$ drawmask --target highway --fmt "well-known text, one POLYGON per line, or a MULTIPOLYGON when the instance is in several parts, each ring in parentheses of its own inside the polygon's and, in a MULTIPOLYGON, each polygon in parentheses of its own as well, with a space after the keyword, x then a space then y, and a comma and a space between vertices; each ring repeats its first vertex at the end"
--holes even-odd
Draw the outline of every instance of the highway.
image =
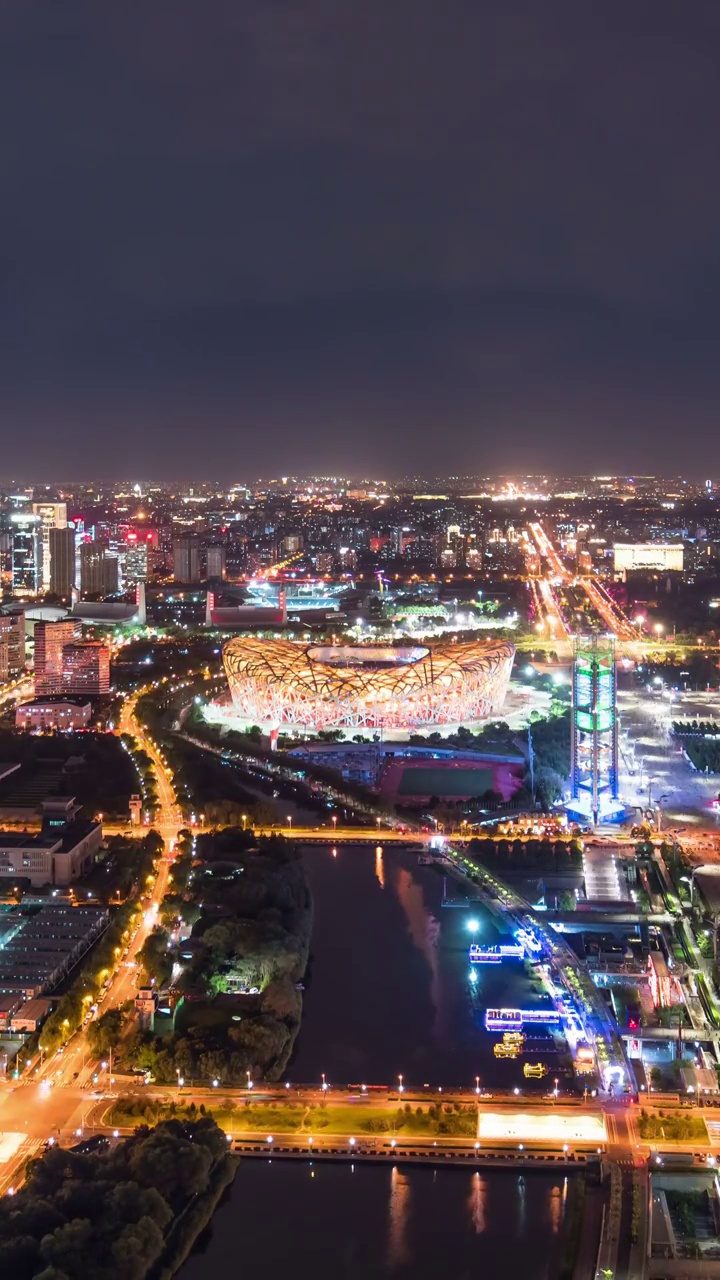
POLYGON ((584 575, 576 576, 567 569, 549 537, 539 522, 529 524, 529 531, 541 559, 547 566, 547 575, 539 579, 532 579, 535 599, 540 595, 545 624, 553 635, 569 641, 569 633, 553 590, 553 585, 578 586, 584 592, 596 615, 601 620, 608 632, 627 644, 638 644, 641 639, 639 631, 612 599, 604 586, 595 579, 584 575))
MULTIPOLYGON (((52 1058, 40 1060, 18 1083, 9 1078, 0 1084, 0 1193, 12 1186, 25 1159, 51 1136, 64 1133, 66 1137, 82 1124, 94 1097, 89 1091, 94 1065, 88 1049, 86 1027, 82 1027, 52 1058)), ((157 777, 159 808, 154 828, 162 835, 165 845, 154 882, 142 899, 144 909, 137 929, 99 1001, 97 1016, 134 998, 137 988, 137 955, 155 924, 160 904, 167 890, 168 878, 179 829, 184 825, 168 769, 156 746, 135 719, 136 696, 125 702, 117 732, 131 734, 152 759, 157 777)), ((106 1088, 113 1087, 108 1066, 98 1083, 106 1088)), ((135 829, 138 836, 144 834, 143 829, 135 829)))

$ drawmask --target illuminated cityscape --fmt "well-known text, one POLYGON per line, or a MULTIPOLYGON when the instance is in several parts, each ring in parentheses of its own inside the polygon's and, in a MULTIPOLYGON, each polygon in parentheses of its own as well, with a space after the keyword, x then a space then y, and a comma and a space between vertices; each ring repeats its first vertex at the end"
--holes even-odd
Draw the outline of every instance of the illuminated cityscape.
MULTIPOLYGON (((290 477, 231 486, 99 485, 6 491, 0 498, 3 764, 0 768, 0 884, 7 888, 0 932, 0 1012, 8 1138, 0 1149, 2 1188, 16 1192, 25 1156, 53 1140, 86 1152, 119 1141, 135 1103, 134 1071, 160 1125, 167 1090, 197 1107, 219 1087, 242 1110, 251 1090, 267 1133, 258 1141, 237 1111, 229 1129, 231 1152, 355 1160, 462 1160, 520 1166, 532 1176, 550 1160, 579 1170, 609 1196, 615 1151, 641 1169, 714 1169, 714 1130, 698 1107, 677 1114, 678 1148, 664 1140, 652 1096, 709 1101, 719 1095, 718 897, 720 520, 715 485, 544 478, 376 483, 290 477), (397 1021, 369 989, 367 1017, 380 1030, 365 1084, 351 1084, 353 1052, 328 1045, 312 983, 303 999, 310 936, 305 895, 311 887, 332 953, 316 940, 323 973, 360 963, 356 948, 327 912, 352 864, 361 927, 372 927, 379 956, 399 942, 382 928, 379 894, 397 894, 397 910, 422 914, 430 953, 450 987, 464 992, 455 1033, 462 1050, 434 1049, 436 1068, 415 1074, 410 1038, 393 1049, 397 1021), (286 1141, 273 1109, 288 1090, 305 1103, 332 1091, 338 1135, 301 1129, 286 1141), (248 950, 218 953, 204 945, 202 921, 217 912, 249 929, 258 891, 270 906, 248 950), (449 1148, 426 1089, 440 1090, 460 1117, 449 1148), (350 1098, 379 1090, 369 1129, 342 1109, 350 1098), (241 887, 259 849, 273 870, 263 888, 241 887), (272 903, 295 903, 281 946, 272 903), (406 1137, 397 1125, 405 1097, 418 1117, 406 1137), (30 1099, 47 1100, 24 1137, 30 1099), (105 1084, 102 1062, 112 1052, 118 1075, 105 1084)), ((620 1204, 654 1231, 651 1194, 639 1201, 631 1178, 620 1204)))
POLYGON ((0 295, 3 448, 0 483, 0 1280, 438 1280, 720 1280, 720 273, 717 268, 720 13, 715 6, 466 3, 179 0, 162 5, 9 4, 3 7, 2 289, 0 295))

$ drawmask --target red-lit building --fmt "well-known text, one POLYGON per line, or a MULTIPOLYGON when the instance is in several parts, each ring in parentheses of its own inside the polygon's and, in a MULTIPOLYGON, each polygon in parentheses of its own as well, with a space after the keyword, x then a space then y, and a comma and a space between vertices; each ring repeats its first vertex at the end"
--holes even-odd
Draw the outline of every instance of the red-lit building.
POLYGON ((102 696, 109 692, 110 682, 110 652, 107 646, 99 642, 80 642, 66 645, 63 649, 62 682, 62 693, 68 695, 102 696))
POLYGON ((63 651, 66 646, 80 640, 81 634, 81 623, 73 620, 61 620, 56 622, 39 621, 35 624, 34 635, 34 690, 36 697, 59 695, 68 691, 63 686, 63 651))

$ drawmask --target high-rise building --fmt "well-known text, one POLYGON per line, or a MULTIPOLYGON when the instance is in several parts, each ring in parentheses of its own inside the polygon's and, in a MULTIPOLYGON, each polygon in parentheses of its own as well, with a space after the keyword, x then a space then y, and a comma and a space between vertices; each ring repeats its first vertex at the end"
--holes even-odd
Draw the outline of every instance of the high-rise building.
POLYGON ((101 696, 109 693, 110 681, 110 650, 103 642, 78 642, 64 645, 62 652, 62 684, 61 693, 69 696, 74 695, 101 696))
MULTIPOLYGON (((49 579, 48 584, 49 591, 60 596, 69 596, 75 583, 76 570, 75 559, 75 532, 73 528, 54 527, 48 530, 49 579)), ((43 572, 45 564, 43 560, 43 572)))
POLYGON ((136 584, 140 582, 146 582, 148 578, 148 541, 140 538, 134 533, 129 533, 124 552, 124 563, 123 576, 125 584, 136 584))
POLYGON ((74 620, 64 620, 55 622, 38 621, 35 625, 34 642, 34 683, 35 697, 62 694, 63 649, 66 645, 75 643, 81 636, 81 623, 74 620))
POLYGON ((97 542, 87 542, 80 545, 80 587, 83 597, 92 594, 108 595, 117 593, 119 586, 119 564, 117 556, 110 554, 104 544, 97 542))
POLYGON ((21 612, 9 614, 0 614, 0 680, 4 681, 23 670, 25 665, 25 614, 21 612))
POLYGON ((39 522, 37 517, 28 512, 14 512, 10 517, 13 529, 12 552, 12 594, 17 598, 30 597, 37 594, 39 587, 39 543, 38 534, 39 522))
POLYGON ((49 590, 51 581, 51 555, 49 534, 53 529, 64 530, 67 526, 67 506, 65 502, 33 502, 32 511, 39 522, 39 553, 40 585, 44 591, 49 590))
POLYGON ((186 537, 175 540, 173 544, 173 577, 176 582, 188 583, 200 581, 200 565, 199 546, 196 538, 186 537))
POLYGON ((206 575, 207 579, 224 579, 226 575, 226 553, 224 545, 220 544, 209 544, 206 549, 206 575))

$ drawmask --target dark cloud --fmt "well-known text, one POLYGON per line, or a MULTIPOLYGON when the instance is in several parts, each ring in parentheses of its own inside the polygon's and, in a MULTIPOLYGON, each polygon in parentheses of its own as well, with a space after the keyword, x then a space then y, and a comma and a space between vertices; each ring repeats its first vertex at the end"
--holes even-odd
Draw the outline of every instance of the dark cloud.
POLYGON ((413 469, 575 465, 717 472, 720 459, 716 422, 720 382, 720 192, 716 135, 720 106, 720 12, 715 4, 538 2, 531 0, 242 0, 124 0, 123 4, 8 0, 0 10, 0 117, 5 123, 0 185, 0 353, 7 468, 79 474, 88 470, 208 474, 306 467, 413 469), (23 442, 28 428, 45 447, 28 460, 23 442))

